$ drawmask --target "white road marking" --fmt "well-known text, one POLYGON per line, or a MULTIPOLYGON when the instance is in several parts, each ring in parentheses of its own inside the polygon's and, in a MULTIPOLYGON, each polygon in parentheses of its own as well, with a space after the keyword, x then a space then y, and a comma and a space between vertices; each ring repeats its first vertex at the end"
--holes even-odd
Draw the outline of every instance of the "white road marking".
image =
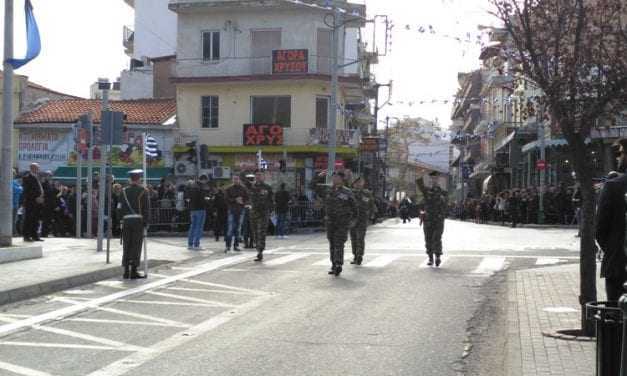
MULTIPOLYGON (((123 320, 107 319, 76 318, 67 318, 63 321, 75 322, 96 323, 108 324, 135 325, 149 326, 166 327, 173 327, 186 328, 192 326, 183 324, 179 325, 161 323, 155 322, 123 320)), ((4 314, 0 315, 1 316, 15 318, 28 318, 33 316, 31 315, 4 314)))
POLYGON ((558 258, 541 257, 537 259, 535 265, 540 265, 538 266, 547 265, 553 265, 558 264, 562 261, 558 258))
MULTIPOLYGON (((104 345, 114 348, 118 348, 122 351, 143 351, 145 348, 124 343, 83 333, 59 328, 37 325, 33 325, 32 328, 38 330, 79 339, 104 345)), ((1 316, 0 314, 0 321, 9 322, 14 322, 19 320, 1 316)))
MULTIPOLYGON (((189 325, 179 322, 138 313, 125 311, 123 310, 107 307, 96 307, 95 310, 117 314, 136 318, 162 324, 166 326, 177 327, 189 327, 189 325)), ((69 304, 82 305, 83 303, 73 300, 65 298, 56 298, 55 300, 61 301, 69 304)))
POLYGON ((92 294, 95 292, 92 290, 67 290, 63 292, 63 293, 71 295, 87 295, 92 294))
MULTIPOLYGON (((419 265, 419 268, 423 269, 433 267, 435 268, 435 264, 434 266, 429 266, 427 265, 429 260, 428 257, 419 265)), ((447 256, 443 255, 442 257, 441 255, 441 262, 440 267, 441 267, 449 260, 449 256, 447 256)))
POLYGON ((216 306, 221 307, 230 308, 236 306, 232 304, 225 303, 209 300, 197 298, 166 293, 150 291, 146 293, 157 296, 166 297, 191 302, 207 304, 216 306))
POLYGON ((189 288, 177 287, 164 287, 163 290, 179 291, 190 292, 215 293, 220 294, 245 295, 258 295, 260 294, 249 293, 251 292, 232 291, 212 289, 189 288))
POLYGON ((381 268, 386 266, 392 262, 400 258, 401 256, 402 255, 394 254, 389 254, 391 255, 386 255, 380 256, 365 264, 364 263, 364 267, 381 268))
POLYGON ((471 274, 487 275, 491 275, 501 270, 505 267, 505 257, 485 257, 476 269, 471 274))
POLYGON ((265 266, 276 266, 286 264, 309 256, 309 254, 307 253, 293 253, 295 254, 288 255, 281 257, 265 262, 264 263, 265 266))
POLYGON ((32 369, 19 366, 4 362, 0 361, 0 369, 6 370, 15 374, 26 376, 54 376, 48 373, 39 371, 32 369))
MULTIPOLYGON (((54 343, 29 342, 19 341, 0 341, 0 346, 32 347, 51 348, 63 348, 67 349, 88 350, 120 351, 125 351, 129 352, 138 353, 136 350, 119 348, 115 347, 105 346, 88 345, 76 344, 54 343)), ((144 352, 150 352, 148 351, 141 351, 144 352)))
POLYGON ((331 262, 329 258, 328 257, 324 259, 317 262, 312 265, 316 266, 325 266, 329 267, 331 266, 331 262))
POLYGON ((88 375, 89 376, 121 376, 171 350, 197 338, 223 325, 236 318, 244 315, 260 306, 273 296, 269 294, 262 296, 258 296, 251 301, 232 310, 226 311, 206 321, 179 333, 167 339, 152 346, 150 352, 139 352, 132 354, 88 375))
POLYGON ((21 329, 52 320, 56 320, 70 316, 80 312, 98 307, 105 304, 117 301, 126 297, 145 292, 183 279, 192 277, 227 266, 245 261, 249 256, 242 255, 213 261, 205 264, 200 265, 194 270, 174 276, 143 284, 131 289, 118 292, 102 297, 91 300, 82 304, 69 306, 26 319, 0 326, 0 337, 21 329))
POLYGON ((249 293, 253 295, 265 295, 268 293, 261 291, 238 287, 221 284, 197 280, 185 278, 180 280, 181 282, 185 282, 199 285, 211 287, 222 288, 226 290, 230 290, 249 293))

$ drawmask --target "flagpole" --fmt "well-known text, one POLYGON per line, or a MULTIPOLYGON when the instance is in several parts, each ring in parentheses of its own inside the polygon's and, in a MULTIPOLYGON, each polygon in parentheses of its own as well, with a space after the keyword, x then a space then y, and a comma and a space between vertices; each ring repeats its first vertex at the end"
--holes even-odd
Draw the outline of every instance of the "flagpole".
MULTIPOLYGON (((13 69, 12 65, 8 63, 8 59, 13 59, 13 18, 14 13, 13 0, 5 0, 4 57, 3 100, 2 131, 0 137, 1 142, 0 167, 0 207, 5 208, 13 208, 12 197, 12 152, 13 130, 13 69)), ((12 245, 13 225, 12 210, 0 210, 0 247, 8 247, 12 245)))
MULTIPOLYGON (((147 133, 144 131, 142 140, 143 170, 143 174, 144 186, 146 190, 148 188, 147 181, 148 169, 147 164, 146 145, 147 133)), ((148 267, 147 244, 147 225, 144 228, 144 239, 143 243, 144 247, 144 274, 147 278, 148 274, 148 267)), ((150 217, 150 196, 147 201, 148 201, 148 217, 143 220, 148 221, 150 217)))

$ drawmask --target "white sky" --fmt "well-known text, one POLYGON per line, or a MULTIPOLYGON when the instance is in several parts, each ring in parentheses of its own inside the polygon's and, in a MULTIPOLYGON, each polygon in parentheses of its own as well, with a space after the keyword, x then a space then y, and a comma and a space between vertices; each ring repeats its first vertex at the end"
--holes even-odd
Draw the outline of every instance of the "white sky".
MULTIPOLYGON (((480 46, 440 37, 445 34, 464 36, 469 32, 474 35, 478 33, 477 24, 489 25, 494 23, 494 18, 487 14, 488 0, 357 0, 366 4, 369 17, 378 14, 387 14, 395 25, 392 34, 392 50, 389 56, 381 58, 375 72, 378 82, 383 83, 393 80, 392 106, 385 107, 380 113, 380 119, 391 117, 418 116, 429 119, 438 118, 443 127, 450 125, 451 104, 417 104, 411 105, 394 103, 399 101, 408 102, 430 101, 434 99, 451 99, 458 87, 457 72, 477 69, 480 46), (418 33, 417 27, 432 25, 438 34, 418 33)), ((133 10, 121 0, 32 0, 42 37, 42 55, 15 73, 28 76, 33 81, 55 90, 85 97, 89 96, 89 86, 99 77, 117 78, 129 62, 122 45, 122 25, 133 25, 133 10)), ((15 57, 23 56, 25 48, 23 9, 24 0, 15 0, 15 57)), ((4 0, 0 0, 0 38, 3 38, 4 22, 3 18, 4 0)), ((380 95, 382 102, 388 97, 383 87, 380 95)))

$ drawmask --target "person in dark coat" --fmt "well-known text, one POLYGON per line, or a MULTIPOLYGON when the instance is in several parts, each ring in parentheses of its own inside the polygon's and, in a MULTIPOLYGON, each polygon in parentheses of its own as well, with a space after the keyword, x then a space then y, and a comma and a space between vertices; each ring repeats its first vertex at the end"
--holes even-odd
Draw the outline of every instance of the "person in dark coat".
POLYGON ((38 231, 41 209, 44 202, 44 196, 45 192, 39 179, 39 165, 33 162, 30 166, 30 170, 23 178, 23 204, 25 212, 24 227, 23 231, 24 241, 44 241, 38 236, 38 231))
POLYGON ((619 170, 624 174, 606 182, 600 195, 597 214, 596 239, 604 253, 601 268, 601 277, 606 279, 607 301, 618 301, 623 291, 623 285, 627 280, 627 257, 624 252, 625 238, 625 214, 627 210, 627 205, 625 195, 627 191, 627 176, 624 172, 627 166, 627 139, 622 139, 617 142, 619 146, 619 170))

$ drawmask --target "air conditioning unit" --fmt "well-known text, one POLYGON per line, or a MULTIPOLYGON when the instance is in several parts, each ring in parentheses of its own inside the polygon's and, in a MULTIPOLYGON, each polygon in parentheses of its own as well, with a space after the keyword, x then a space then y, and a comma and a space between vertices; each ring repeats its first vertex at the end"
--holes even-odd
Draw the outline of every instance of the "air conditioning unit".
POLYGON ((196 175, 196 166, 192 163, 188 161, 177 161, 174 166, 174 172, 175 176, 192 176, 196 175))
POLYGON ((230 179, 231 177, 231 168, 229 167, 216 167, 212 169, 214 170, 212 175, 214 179, 230 179))

